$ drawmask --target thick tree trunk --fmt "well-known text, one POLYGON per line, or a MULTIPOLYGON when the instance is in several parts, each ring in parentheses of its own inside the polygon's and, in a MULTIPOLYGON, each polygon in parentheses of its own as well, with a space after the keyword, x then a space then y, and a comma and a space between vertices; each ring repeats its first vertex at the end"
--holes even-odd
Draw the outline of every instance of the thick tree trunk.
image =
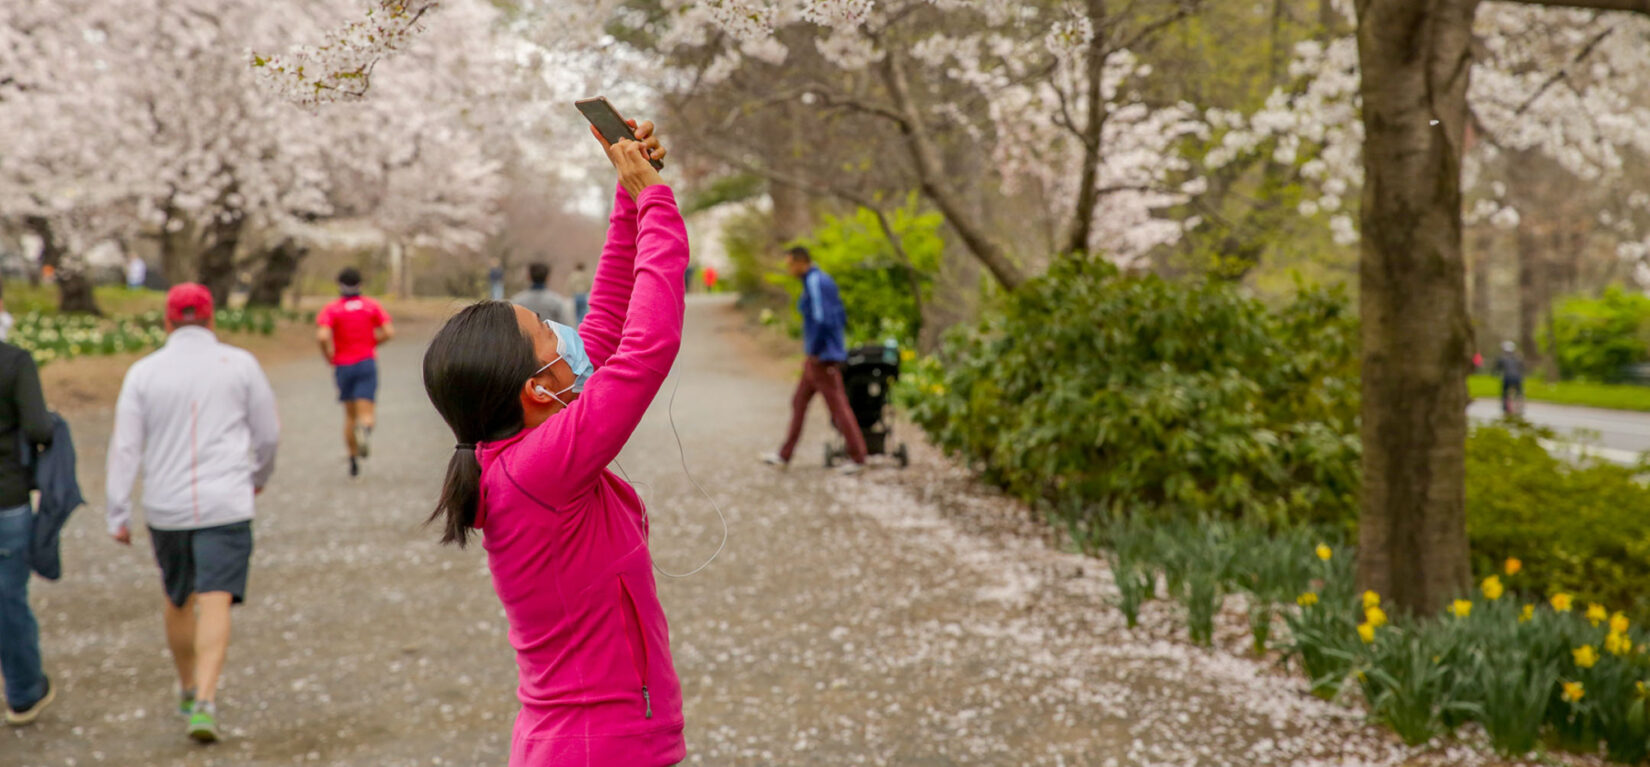
MULTIPOLYGON (((775 245, 782 246, 811 233, 814 226, 810 197, 804 187, 784 184, 769 184, 769 195, 772 202, 772 228, 775 245)), ((808 150, 801 130, 806 123, 806 115, 802 114, 800 105, 792 100, 785 103, 783 123, 787 134, 784 148, 774 155, 774 166, 777 171, 800 180, 805 184, 810 181, 805 163, 798 161, 808 150)))
POLYGON ((1081 138, 1083 145, 1083 161, 1072 223, 1064 252, 1069 253, 1085 252, 1089 249, 1098 198, 1098 173, 1101 157, 1103 129, 1108 116, 1102 90, 1108 42, 1102 32, 1106 27, 1106 8, 1104 0, 1087 0, 1087 11, 1089 20, 1096 31, 1086 53, 1086 91, 1084 95, 1086 111, 1081 138))
POLYGON ((166 219, 159 237, 161 269, 168 286, 190 281, 195 271, 196 239, 194 235, 194 225, 184 217, 181 211, 169 205, 165 210, 166 219))
POLYGON ((1493 304, 1491 294, 1491 253, 1492 243, 1489 237, 1481 235, 1477 239, 1471 262, 1470 276, 1471 284, 1471 317, 1475 331, 1475 348, 1479 351, 1488 351, 1486 344, 1494 340, 1490 335, 1493 324, 1493 304))
POLYGON ((64 313, 83 313, 101 316, 102 313, 95 300, 94 286, 82 265, 68 258, 46 218, 38 216, 26 216, 24 225, 42 240, 40 263, 42 268, 51 267, 54 273, 59 292, 59 310, 64 313))
POLYGON ((1464 503, 1464 456, 1470 337, 1462 246, 1460 173, 1474 13, 1479 0, 1361 0, 1357 3, 1365 141, 1361 263, 1363 488, 1357 572, 1358 588, 1374 590, 1402 611, 1433 615, 1470 586, 1464 503))
POLYGON ((1516 251, 1518 259, 1518 340, 1521 353, 1532 369, 1539 364, 1543 355, 1537 344, 1537 329, 1549 299, 1547 284, 1548 269, 1540 237, 1535 232, 1537 223, 1534 216, 1527 213, 1520 222, 1516 234, 1516 251))
POLYGON ((198 281, 211 291, 215 305, 220 309, 226 307, 237 277, 235 258, 245 220, 243 216, 236 212, 228 215, 216 217, 206 228, 208 242, 200 254, 198 274, 198 281))
POLYGON ((248 299, 248 306, 279 307, 283 295, 294 279, 301 261, 308 254, 308 248, 298 244, 291 236, 280 240, 263 258, 263 266, 254 278, 248 299))

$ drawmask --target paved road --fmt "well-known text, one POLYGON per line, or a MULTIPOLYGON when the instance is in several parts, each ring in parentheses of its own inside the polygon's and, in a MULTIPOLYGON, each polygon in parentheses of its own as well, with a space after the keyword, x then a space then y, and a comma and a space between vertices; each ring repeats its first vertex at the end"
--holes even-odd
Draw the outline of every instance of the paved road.
MULTIPOLYGON (((1645 413, 1566 406, 1535 402, 1526 402, 1525 416, 1531 422, 1551 428, 1566 440, 1590 446, 1598 455, 1623 463, 1637 462, 1639 454, 1650 451, 1650 413, 1645 413)), ((1471 418, 1482 421, 1496 420, 1501 416, 1500 401, 1480 399, 1474 402, 1468 411, 1471 418)))
MULTIPOLYGON (((1102 563, 1052 548, 1021 507, 975 485, 965 473, 918 444, 913 467, 842 479, 809 464, 776 473, 751 460, 782 432, 797 361, 760 348, 725 302, 692 302, 674 413, 698 479, 724 505, 733 534, 723 557, 697 577, 660 581, 686 701, 690 765, 1465 765, 1483 761, 1455 746, 1418 758, 1349 709, 1315 700, 1271 659, 1247 660, 1241 603, 1228 604, 1213 652, 1186 646, 1177 607, 1150 602, 1139 630, 1124 630, 1110 576, 1102 563)), ((35 588, 50 670, 63 685, 61 701, 34 727, 0 732, 0 767, 275 765, 503 765, 514 710, 515 667, 481 551, 441 548, 420 524, 435 495, 453 441, 423 396, 416 368, 429 329, 410 327, 386 352, 378 447, 362 480, 346 478, 330 381, 319 362, 294 362, 271 370, 286 422, 279 471, 261 503, 249 604, 239 610, 220 709, 229 740, 209 749, 188 744, 177 719, 158 613, 161 595, 144 538, 129 550, 108 542, 97 510, 82 511, 66 533, 66 581, 35 588)), ((662 396, 621 460, 651 506, 655 559, 667 569, 686 570, 712 551, 720 532, 714 513, 683 479, 662 396)), ((108 422, 107 414, 77 419, 85 484, 98 507, 108 422)), ((825 428, 817 406, 803 456, 815 455, 825 428)))

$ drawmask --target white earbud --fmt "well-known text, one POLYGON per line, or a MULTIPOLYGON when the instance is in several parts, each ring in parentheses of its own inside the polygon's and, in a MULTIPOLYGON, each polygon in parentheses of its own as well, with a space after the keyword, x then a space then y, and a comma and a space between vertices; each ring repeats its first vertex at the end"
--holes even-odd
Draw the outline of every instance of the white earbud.
POLYGON ((534 392, 541 396, 554 398, 554 395, 547 389, 540 385, 535 385, 534 392))

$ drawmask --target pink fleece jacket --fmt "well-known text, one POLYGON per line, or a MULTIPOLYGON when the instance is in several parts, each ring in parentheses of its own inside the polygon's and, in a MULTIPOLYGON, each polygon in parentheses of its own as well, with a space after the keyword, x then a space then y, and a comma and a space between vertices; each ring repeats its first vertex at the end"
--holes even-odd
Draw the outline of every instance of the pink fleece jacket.
POLYGON ((670 188, 656 185, 643 191, 635 201, 620 187, 580 335, 595 369, 577 400, 540 426, 477 448, 483 471, 479 519, 494 584, 510 622, 509 638, 517 653, 521 710, 515 724, 510 763, 514 767, 647 767, 676 764, 685 757, 681 690, 671 657, 668 625, 657 595, 650 554, 646 511, 634 489, 606 468, 626 443, 665 380, 680 347, 684 309, 684 272, 690 256, 685 228, 670 188))

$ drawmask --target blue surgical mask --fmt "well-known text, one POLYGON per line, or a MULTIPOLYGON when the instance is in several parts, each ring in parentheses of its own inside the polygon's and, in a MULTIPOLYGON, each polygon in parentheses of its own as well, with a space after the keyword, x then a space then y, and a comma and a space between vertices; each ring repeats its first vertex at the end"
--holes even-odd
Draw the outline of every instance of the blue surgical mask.
POLYGON ((575 377, 573 384, 559 392, 550 393, 552 397, 566 406, 566 402, 561 399, 561 395, 571 392, 581 393, 584 386, 595 370, 585 351, 584 344, 576 329, 566 325, 545 319, 546 324, 556 336, 558 340, 558 357, 533 373, 533 378, 548 369, 558 361, 566 361, 575 377))

